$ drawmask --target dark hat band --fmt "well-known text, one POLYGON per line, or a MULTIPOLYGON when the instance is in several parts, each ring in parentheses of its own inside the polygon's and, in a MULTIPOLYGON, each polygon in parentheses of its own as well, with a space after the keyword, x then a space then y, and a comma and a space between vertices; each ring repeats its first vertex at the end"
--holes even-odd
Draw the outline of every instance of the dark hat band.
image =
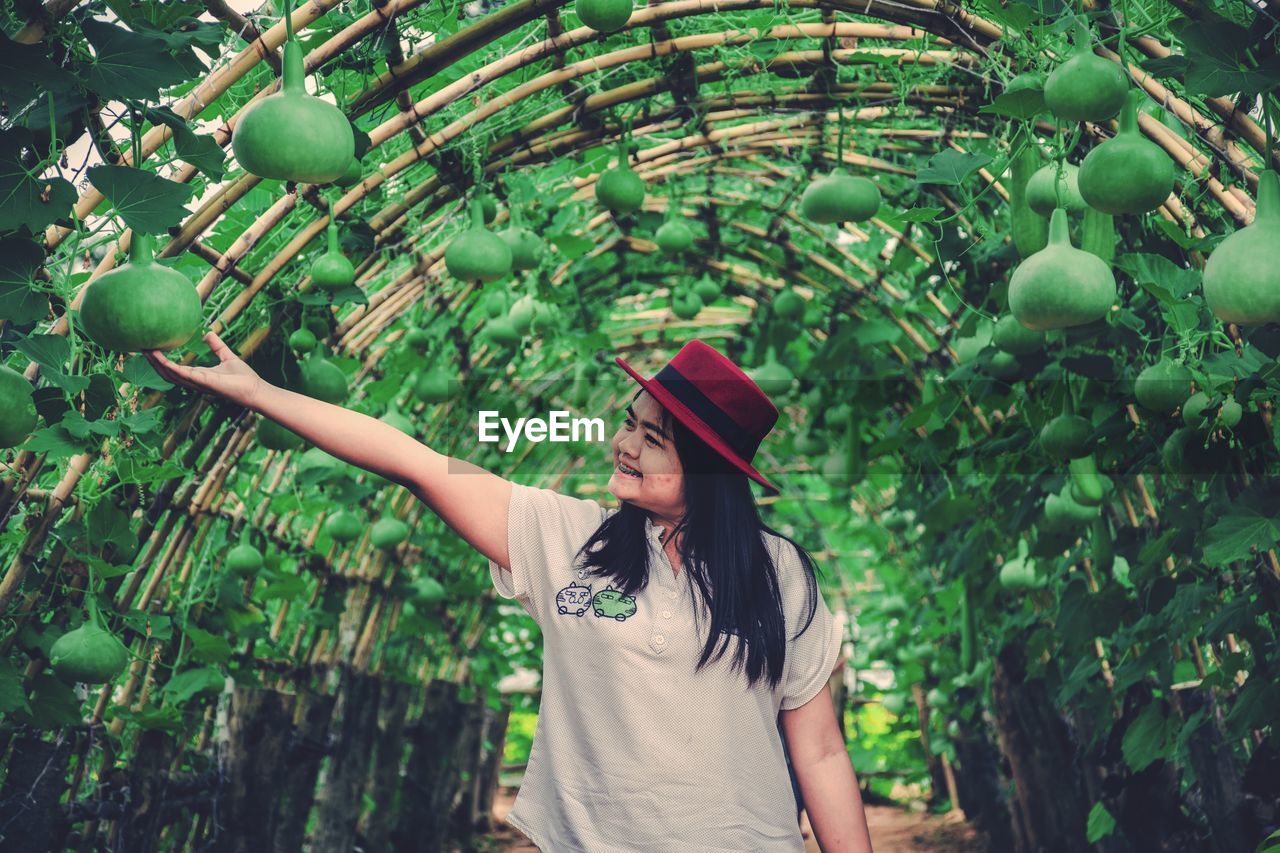
POLYGON ((750 460, 758 448, 758 441, 704 394, 693 382, 683 375, 669 362, 657 373, 652 381, 659 383, 694 414, 715 431, 733 451, 746 460, 750 460))

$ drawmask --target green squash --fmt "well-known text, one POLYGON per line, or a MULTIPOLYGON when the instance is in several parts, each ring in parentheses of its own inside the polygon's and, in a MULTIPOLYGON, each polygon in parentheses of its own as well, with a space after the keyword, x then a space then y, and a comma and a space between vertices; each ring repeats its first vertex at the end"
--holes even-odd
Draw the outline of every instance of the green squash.
POLYGON ((470 227, 452 240, 444 253, 447 270, 458 279, 466 281, 494 281, 512 272, 512 250, 503 239, 486 228, 483 219, 483 210, 481 202, 474 198, 469 205, 471 221, 470 227))
POLYGON ((325 531, 333 541, 341 543, 353 542, 359 538, 364 528, 364 524, 358 516, 348 510, 342 509, 330 515, 326 520, 324 526, 325 531))
POLYGON ((265 416, 260 416, 256 432, 256 437, 261 446, 267 449, 281 451, 295 449, 302 446, 306 443, 303 437, 265 416))
POLYGON ((1116 282, 1110 267, 1095 255, 1075 248, 1070 243, 1066 210, 1057 207, 1051 217, 1049 242, 1046 247, 1018 265, 1010 279, 1008 298, 1011 311, 1022 325, 1033 330, 1047 330, 1090 323, 1106 316, 1117 296, 1116 282))
POLYGON ((1044 508, 1046 521, 1051 529, 1060 532, 1089 524, 1100 512, 1100 506, 1088 506, 1080 504, 1071 495, 1071 488, 1069 483, 1060 493, 1048 495, 1044 508))
POLYGON ((1008 380, 1018 376, 1021 371, 1021 365, 1016 355, 1002 351, 997 351, 992 356, 986 368, 987 372, 994 377, 1003 380, 1008 380))
POLYGON ((1206 303, 1222 322, 1251 325, 1280 322, 1280 198, 1280 176, 1275 169, 1260 172, 1255 218, 1250 224, 1234 232, 1219 243, 1207 260, 1203 274, 1203 290, 1206 303))
POLYGON ((805 299, 789 287, 784 287, 773 300, 772 306, 775 313, 780 317, 786 320, 795 322, 803 318, 806 305, 805 299))
POLYGON ((549 308, 539 301, 531 294, 525 294, 515 301, 507 313, 507 319, 515 330, 522 336, 529 333, 533 328, 537 320, 544 319, 549 308))
POLYGON ((595 195, 598 202, 615 214, 625 214, 639 209, 643 204, 646 192, 643 179, 631 169, 624 145, 624 140, 620 139, 618 145, 618 165, 600 174, 595 187, 595 195))
POLYGON ((412 390, 417 398, 427 403, 440 403, 447 402, 450 398, 454 381, 450 373, 437 366, 420 372, 415 379, 412 390))
POLYGON ((1162 148, 1145 137, 1137 125, 1137 102, 1144 97, 1134 90, 1128 97, 1121 113, 1118 132, 1116 136, 1092 149, 1080 165, 1078 180, 1079 193, 1092 208, 1113 215, 1146 213, 1155 210, 1168 199, 1173 189, 1175 177, 1175 163, 1162 148))
POLYGON ((0 364, 0 399, 5 400, 5 405, 0 406, 0 448, 9 448, 22 444, 37 424, 37 415, 33 401, 33 389, 31 384, 21 373, 0 364))
POLYGON ((1045 81, 1044 90, 1045 102, 1051 112, 1060 119, 1072 122, 1085 121, 1100 122, 1114 117, 1122 108, 1129 88, 1128 78, 1119 65, 1094 54, 1089 30, 1081 23, 1077 23, 1074 55, 1054 69, 1045 81))
POLYGON ((56 676, 67 683, 101 684, 111 682, 124 671, 131 659, 130 653, 117 637, 101 624, 101 618, 93 598, 89 597, 89 618, 78 627, 64 634, 53 643, 49 651, 49 659, 56 676))
POLYGON ((860 222, 870 220, 879 208, 882 200, 878 185, 868 178, 846 174, 842 167, 837 166, 828 176, 811 182, 802 195, 800 205, 802 215, 814 223, 827 224, 846 222, 860 222))
POLYGON ((664 254, 671 255, 686 251, 692 247, 694 240, 693 232, 686 223, 678 219, 669 219, 658 228, 655 234, 655 242, 664 254))
POLYGON ((193 337, 202 323, 202 304, 197 289, 186 276, 153 260, 153 235, 134 232, 131 240, 129 262, 101 276, 89 284, 83 296, 78 313, 79 324, 87 336, 106 350, 115 352, 168 351, 183 345, 193 337))
POLYGON ((992 343, 999 349, 1008 354, 1019 355, 1031 354, 1044 348, 1046 340, 1045 332, 1026 328, 1011 314, 1005 314, 996 322, 992 336, 992 343))
POLYGON ((298 329, 291 333, 288 339, 288 343, 291 349, 297 353, 304 354, 311 352, 316 346, 318 342, 315 335, 310 329, 304 327, 298 329))
POLYGON ((313 283, 322 290, 333 292, 354 284, 355 278, 354 265, 340 252, 338 236, 338 226, 330 204, 329 222, 327 228, 327 251, 313 262, 310 273, 313 283))
POLYGON ((543 243, 533 232, 526 228, 518 226, 512 226, 498 233, 499 237, 506 243, 511 252, 513 270, 521 271, 536 268, 540 263, 543 250, 543 243))
POLYGON ((245 170, 262 178, 311 183, 330 183, 346 175, 354 155, 354 136, 349 121, 339 108, 324 100, 306 94, 302 47, 294 38, 288 38, 284 46, 282 90, 251 103, 236 120, 232 138, 232 148, 236 159, 245 170))
POLYGON ((487 338, 496 345, 503 347, 515 346, 520 343, 522 337, 505 317, 499 317, 488 321, 484 327, 484 332, 487 338))
POLYGON ((485 294, 482 304, 485 314, 490 318, 505 317, 509 311, 508 290, 504 288, 491 289, 485 294))
POLYGON ((1078 185, 1079 166, 1064 162, 1060 176, 1058 163, 1049 163, 1038 169, 1028 181, 1025 192, 1025 199, 1029 207, 1038 214, 1048 217, 1059 204, 1058 195, 1062 196, 1062 205, 1070 212, 1080 212, 1085 210, 1088 206, 1081 194, 1078 185))
POLYGON ((1045 423, 1039 434, 1039 444, 1050 457, 1062 460, 1072 459, 1090 452, 1090 440, 1093 430, 1091 423, 1081 416, 1064 412, 1045 423))
POLYGON ((260 551, 245 540, 241 542, 229 550, 224 559, 225 568, 231 573, 239 575, 248 575, 259 571, 263 566, 263 557, 260 551))
POLYGON ((784 395, 790 391, 794 384, 795 378, 792 372, 784 365, 777 361, 774 351, 771 346, 767 351, 765 362, 747 373, 751 378, 769 397, 774 397, 784 395))
POLYGON ((399 519, 389 517, 380 519, 370 527, 370 541, 378 548, 385 550, 391 550, 407 539, 410 531, 408 525, 399 519))
POLYGON ((675 316, 683 320, 691 320, 695 318, 704 306, 696 291, 690 287, 677 286, 672 288, 671 301, 671 309, 675 316))
POLYGON ((1099 472, 1093 454, 1086 454, 1072 459, 1068 462, 1070 478, 1070 495, 1080 506, 1097 506, 1101 504, 1109 479, 1099 472))
POLYGON ((1211 396, 1203 391, 1199 391, 1187 398, 1182 407, 1182 418, 1187 427, 1202 432, 1219 427, 1230 429, 1238 424, 1243 414, 1242 406, 1230 395, 1218 407, 1210 407, 1211 396))
POLYGON ((1168 359, 1164 359, 1148 366, 1139 373, 1134 382, 1134 392, 1138 403, 1146 409, 1161 414, 1171 414, 1186 402, 1191 393, 1191 385, 1193 378, 1191 371, 1183 365, 1168 359))
POLYGON ((708 274, 704 273, 693 285, 693 290, 697 294, 704 305, 711 305, 722 293, 721 286, 708 274))
POLYGON ((1032 210, 1026 199, 1026 188, 1031 178, 1043 164, 1038 144, 1032 135, 1023 127, 1017 127, 1010 142, 1011 149, 1016 152, 1010 162, 1009 204, 1010 212, 1009 216, 1011 237, 1018 255, 1024 259, 1047 246, 1048 219, 1032 210))
POLYGON ((599 32, 614 32, 625 26, 630 19, 633 9, 632 0, 576 0, 575 12, 580 20, 587 26, 599 32))
POLYGON ((363 168, 359 159, 353 156, 345 172, 333 182, 339 187, 344 188, 348 188, 360 182, 363 176, 363 168))
POLYGON ((432 336, 428 330, 420 327, 411 327, 405 333, 401 341, 413 351, 421 355, 427 352, 433 342, 432 336))
POLYGON ((421 606, 428 607, 438 603, 445 598, 446 592, 442 584, 434 578, 427 577, 417 580, 413 586, 413 601, 421 606))
POLYGON ((303 394, 334 404, 340 404, 346 400, 348 394, 347 379, 342 370, 315 351, 300 366, 301 372, 300 389, 303 394))

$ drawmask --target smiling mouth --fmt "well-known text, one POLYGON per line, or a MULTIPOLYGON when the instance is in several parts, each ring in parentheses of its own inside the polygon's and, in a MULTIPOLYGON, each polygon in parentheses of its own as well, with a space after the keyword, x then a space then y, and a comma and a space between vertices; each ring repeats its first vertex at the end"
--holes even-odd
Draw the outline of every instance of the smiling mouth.
POLYGON ((641 479, 643 475, 635 469, 628 466, 624 463, 619 462, 617 466, 618 471, 625 476, 637 479, 641 479))

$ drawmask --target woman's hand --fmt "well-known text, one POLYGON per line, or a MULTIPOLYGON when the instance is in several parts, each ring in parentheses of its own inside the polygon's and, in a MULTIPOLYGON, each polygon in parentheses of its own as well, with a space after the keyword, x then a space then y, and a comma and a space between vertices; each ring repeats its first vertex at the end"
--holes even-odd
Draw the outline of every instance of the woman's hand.
POLYGON ((182 386, 224 397, 248 408, 252 409, 266 382, 250 367, 225 345, 225 343, 211 330, 202 337, 221 363, 214 367, 195 367, 178 364, 170 360, 159 350, 148 350, 143 353, 159 374, 167 380, 182 386))

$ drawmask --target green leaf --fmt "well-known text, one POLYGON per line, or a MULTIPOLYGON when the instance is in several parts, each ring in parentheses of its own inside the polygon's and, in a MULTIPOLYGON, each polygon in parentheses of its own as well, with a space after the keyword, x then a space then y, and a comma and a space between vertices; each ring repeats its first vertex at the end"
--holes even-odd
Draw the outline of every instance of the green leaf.
POLYGON ((21 447, 35 454, 47 454, 46 462, 69 458, 80 454, 88 450, 86 443, 72 435, 60 423, 35 431, 21 447))
POLYGON ((63 69, 48 56, 51 45, 47 39, 34 44, 20 44, 11 40, 4 34, 0 32, 0 91, 12 95, 8 100, 12 112, 19 112, 18 106, 33 98, 44 99, 40 96, 45 92, 66 92, 75 86, 77 78, 63 69))
POLYGON ((949 149, 936 153, 930 160, 927 166, 917 172, 916 184, 927 184, 960 185, 974 172, 992 160, 991 156, 961 152, 949 149))
POLYGON ((32 690, 29 696, 30 722, 42 729, 51 730, 71 725, 78 725, 82 723, 81 704, 72 687, 50 673, 40 673, 32 678, 32 690))
POLYGON ((232 649, 225 638, 205 631, 193 625, 189 625, 184 632, 192 643, 191 659, 202 662, 215 663, 225 663, 231 658, 232 649))
POLYGON ((1208 566, 1223 566, 1231 562, 1250 557, 1250 548, 1256 546, 1260 551, 1273 547, 1280 541, 1280 520, 1262 513, 1256 506, 1236 503, 1204 534, 1203 559, 1208 566))
POLYGON ((162 378, 143 354, 136 354, 126 359, 123 368, 123 378, 130 385, 134 387, 161 390, 167 390, 174 387, 173 384, 162 378))
POLYGON ((978 112, 984 114, 992 114, 1025 119, 1034 119, 1039 114, 1047 111, 1042 90, 1038 89, 1022 89, 1012 92, 1003 92, 987 104, 979 108, 978 112))
POLYGON ((192 193, 193 187, 162 178, 155 174, 131 167, 100 165, 87 170, 88 179, 113 205, 128 227, 140 232, 152 234, 163 234, 171 226, 177 224, 190 213, 183 206, 192 193))
POLYGON ((260 595, 264 600, 272 598, 297 599, 305 593, 307 588, 304 580, 296 575, 282 575, 270 583, 260 595))
POLYGON ((32 334, 14 341, 15 348, 47 370, 62 372, 70 356, 70 344, 65 336, 49 334, 32 334))
POLYGON ((190 74, 183 65, 165 50, 166 44, 158 39, 87 17, 81 23, 84 34, 94 49, 95 56, 87 72, 87 85, 108 101, 122 98, 151 101, 156 100, 159 90, 183 81, 190 74))
POLYGON ((7 656, 0 656, 0 714, 9 714, 15 711, 30 713, 30 707, 22 683, 22 673, 10 661, 7 656))
POLYGON ((943 213, 945 209, 941 207, 916 207, 894 213, 896 219, 902 222, 931 222, 936 220, 939 215, 943 213))
POLYGON ((123 511, 107 500, 102 500, 87 513, 86 530, 88 540, 97 553, 104 545, 109 543, 116 546, 118 559, 127 562, 131 562, 138 548, 137 534, 131 529, 129 518, 123 511))
POLYGON ((1170 735, 1177 731, 1178 721, 1166 718, 1165 713, 1157 701, 1146 706, 1135 720, 1129 726, 1122 739, 1122 753, 1127 764, 1133 771, 1141 771, 1154 761, 1165 757, 1167 741, 1170 735))
POLYGON ((34 144, 30 132, 20 129, 10 129, 0 133, 0 232, 16 230, 24 226, 35 233, 58 221, 67 219, 78 197, 75 187, 62 177, 43 178, 29 172, 20 159, 23 149, 34 144))
POLYGON ((113 712, 115 717, 135 724, 145 730, 160 730, 175 735, 182 734, 186 729, 186 724, 179 709, 172 706, 162 708, 148 707, 136 712, 129 708, 118 708, 113 712))
POLYGON ((120 614, 121 622, 141 636, 148 636, 148 631, 151 639, 162 641, 168 641, 172 636, 173 629, 171 617, 157 613, 150 613, 134 609, 120 614))
POLYGON ((167 460, 160 464, 154 457, 155 451, 142 450, 136 445, 131 449, 117 451, 113 458, 116 472, 122 482, 131 483, 153 483, 182 477, 188 473, 186 469, 171 460, 167 460))
POLYGON ((170 694, 174 703, 184 705, 196 692, 221 692, 225 685, 225 677, 221 671, 213 667, 203 667, 195 669, 187 670, 174 676, 161 688, 161 692, 170 694))
POLYGON ((211 136, 194 133, 184 121, 167 107, 148 108, 144 112, 146 118, 154 123, 166 125, 172 130, 176 154, 182 159, 194 166, 214 180, 221 180, 226 172, 224 165, 227 153, 211 136))
POLYGON ((1094 804, 1087 818, 1086 839, 1091 845, 1114 832, 1116 823, 1113 817, 1102 803, 1098 802, 1094 804))
POLYGON ((582 256, 592 249, 595 245, 594 241, 567 233, 547 235, 546 239, 554 245, 565 258, 572 260, 582 256))
POLYGON ((154 406, 148 409, 140 410, 118 420, 129 432, 135 434, 145 434, 155 431, 161 424, 161 409, 154 406))
POLYGON ((25 323, 44 318, 49 310, 48 298, 38 287, 32 274, 41 267, 45 257, 44 249, 33 240, 15 237, 0 240, 0 316, 16 323, 25 323))

